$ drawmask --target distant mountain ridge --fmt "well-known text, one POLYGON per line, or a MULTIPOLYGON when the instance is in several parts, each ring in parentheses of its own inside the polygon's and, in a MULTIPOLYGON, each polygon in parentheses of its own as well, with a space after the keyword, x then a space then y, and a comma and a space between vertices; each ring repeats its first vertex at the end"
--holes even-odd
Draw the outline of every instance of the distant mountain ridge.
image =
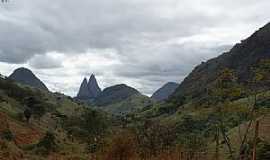
POLYGON ((94 102, 96 105, 100 106, 104 106, 119 102, 128 98, 134 95, 140 94, 140 92, 135 89, 124 84, 120 84, 118 85, 112 86, 104 89, 96 98, 94 102))
POLYGON ((80 100, 92 100, 96 98, 101 92, 101 90, 99 86, 95 77, 96 76, 92 74, 90 77, 88 83, 86 78, 84 78, 83 82, 82 82, 78 93, 76 98, 80 100))
POLYGON ((19 68, 15 70, 14 71, 8 78, 9 78, 19 83, 33 87, 48 91, 48 89, 44 83, 38 78, 35 75, 32 71, 26 68, 22 67, 20 68, 19 68))
POLYGON ((172 95, 175 90, 179 85, 178 83, 172 82, 168 82, 156 91, 155 91, 151 97, 153 99, 157 101, 162 101, 168 99, 169 96, 172 95))
POLYGON ((270 22, 253 34, 248 38, 240 43, 235 45, 230 51, 223 54, 206 62, 202 63, 196 67, 194 69, 184 80, 179 86, 174 93, 170 99, 173 101, 176 101, 184 97, 188 97, 194 99, 203 97, 206 93, 205 91, 206 87, 212 84, 216 79, 219 73, 222 69, 227 68, 234 70, 238 78, 239 82, 245 84, 247 80, 251 78, 252 73, 251 72, 252 67, 258 63, 261 60, 270 58, 270 22))
POLYGON ((118 84, 120 85, 115 85, 104 89, 94 101, 93 103, 97 106, 98 106, 98 108, 110 113, 117 115, 124 115, 135 111, 143 108, 152 104, 153 104, 153 101, 148 97, 144 95, 143 95, 137 90, 131 87, 124 84, 118 84))

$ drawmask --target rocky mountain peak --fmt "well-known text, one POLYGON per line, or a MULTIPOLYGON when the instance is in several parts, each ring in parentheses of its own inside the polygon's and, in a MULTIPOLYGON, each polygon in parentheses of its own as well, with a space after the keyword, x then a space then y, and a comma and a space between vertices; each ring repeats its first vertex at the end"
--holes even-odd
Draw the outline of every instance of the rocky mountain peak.
POLYGON ((87 85, 89 90, 94 98, 95 98, 99 95, 101 91, 100 87, 99 87, 96 79, 94 74, 93 73, 90 77, 87 85))
POLYGON ((87 81, 87 78, 84 78, 83 82, 82 82, 78 93, 77 98, 83 100, 90 100, 95 98, 99 95, 101 91, 100 87, 99 87, 96 79, 94 74, 92 74, 89 79, 89 81, 87 81))

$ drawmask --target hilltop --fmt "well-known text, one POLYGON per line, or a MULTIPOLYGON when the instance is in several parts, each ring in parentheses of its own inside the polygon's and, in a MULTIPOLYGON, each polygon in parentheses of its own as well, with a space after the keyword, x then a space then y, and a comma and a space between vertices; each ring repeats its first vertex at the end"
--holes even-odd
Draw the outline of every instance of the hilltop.
POLYGON ((22 84, 27 85, 29 86, 38 88, 44 90, 48 90, 48 89, 44 83, 38 78, 36 76, 32 71, 26 68, 22 68, 24 67, 20 68, 19 68, 14 71, 9 77, 11 79, 22 84))

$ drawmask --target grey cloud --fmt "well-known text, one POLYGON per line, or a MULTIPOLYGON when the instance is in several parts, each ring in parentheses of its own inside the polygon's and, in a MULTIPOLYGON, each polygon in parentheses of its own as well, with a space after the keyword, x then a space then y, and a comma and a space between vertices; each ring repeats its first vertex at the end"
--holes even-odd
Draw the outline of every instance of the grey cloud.
MULTIPOLYGON (((124 81, 135 86, 143 92, 149 94, 167 81, 174 81, 179 82, 200 62, 216 56, 229 49, 232 44, 243 38, 268 21, 270 14, 269 10, 270 4, 267 0, 243 0, 206 0, 202 1, 180 0, 109 0, 83 0, 79 1, 69 0, 59 0, 52 2, 48 0, 14 0, 10 6, 0 6, 0 61, 8 63, 26 63, 32 68, 45 71, 41 73, 55 78, 56 83, 52 82, 49 77, 44 77, 52 87, 70 93, 76 92, 77 81, 69 80, 72 85, 67 88, 63 88, 60 83, 61 76, 86 76, 93 72, 99 77, 103 86, 107 86, 124 81), (89 49, 109 49, 115 50, 120 64, 91 68, 84 62, 73 67, 64 66, 61 61, 53 59, 46 55, 50 52, 58 52, 64 54, 66 58, 85 53, 89 49), (178 43, 176 39, 190 39, 186 42, 178 43), (203 39, 200 35, 208 35, 211 39, 203 39), (54 72, 44 73, 49 70, 54 72)), ((115 57, 106 57, 110 59, 115 57)))
POLYGON ((77 52, 82 52, 89 48, 115 48, 119 50, 123 49, 126 54, 125 42, 134 45, 139 41, 151 41, 162 40, 178 36, 187 36, 199 33, 202 28, 214 26, 217 22, 216 17, 212 17, 207 15, 203 10, 195 9, 190 14, 188 10, 174 9, 173 5, 178 3, 174 0, 164 4, 162 1, 152 1, 148 2, 142 1, 125 1, 127 0, 109 1, 103 0, 95 1, 83 0, 79 2, 68 0, 61 0, 53 2, 41 0, 37 0, 33 3, 26 0, 22 0, 22 2, 13 2, 18 11, 11 7, 3 12, 3 16, 8 19, 12 19, 8 24, 4 21, 0 19, 1 26, 0 35, 11 38, 6 40, 7 44, 0 47, 5 51, 5 55, 1 54, 0 60, 15 63, 24 62, 36 54, 44 54, 49 51, 56 51, 68 53, 77 52), (175 11, 179 14, 174 14, 166 18, 163 17, 169 9, 175 11), (12 44, 16 46, 15 49, 12 49, 12 44), (17 56, 20 54, 26 56, 17 56))
POLYGON ((36 69, 43 69, 58 68, 62 67, 61 59, 54 58, 49 56, 50 55, 35 55, 34 57, 30 59, 28 63, 29 63, 30 66, 36 69))

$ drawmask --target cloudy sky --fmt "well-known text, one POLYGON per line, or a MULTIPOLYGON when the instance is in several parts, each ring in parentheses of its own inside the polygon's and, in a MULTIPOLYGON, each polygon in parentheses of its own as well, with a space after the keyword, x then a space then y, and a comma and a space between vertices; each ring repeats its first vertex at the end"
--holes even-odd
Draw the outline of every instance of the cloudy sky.
POLYGON ((15 68, 23 66, 29 68, 53 91, 59 91, 71 96, 75 96, 83 77, 95 74, 99 83, 102 88, 121 83, 125 83, 136 88, 143 93, 149 95, 167 81, 181 82, 186 75, 198 64, 223 52, 229 50, 232 45, 247 37, 270 20, 270 0, 264 0, 134 0, 42 0, 11 0, 5 4, 0 4, 0 74, 9 75, 15 68))

